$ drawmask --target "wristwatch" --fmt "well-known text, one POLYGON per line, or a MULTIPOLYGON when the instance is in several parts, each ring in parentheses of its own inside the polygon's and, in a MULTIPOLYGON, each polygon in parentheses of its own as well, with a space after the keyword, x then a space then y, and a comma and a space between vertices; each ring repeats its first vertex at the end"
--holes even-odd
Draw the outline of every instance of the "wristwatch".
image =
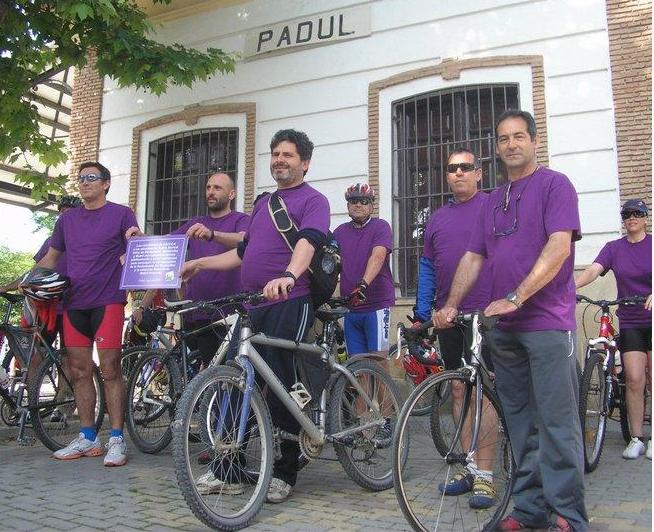
POLYGON ((517 293, 514 291, 506 295, 505 298, 508 301, 512 303, 518 308, 522 307, 522 303, 519 299, 517 293))

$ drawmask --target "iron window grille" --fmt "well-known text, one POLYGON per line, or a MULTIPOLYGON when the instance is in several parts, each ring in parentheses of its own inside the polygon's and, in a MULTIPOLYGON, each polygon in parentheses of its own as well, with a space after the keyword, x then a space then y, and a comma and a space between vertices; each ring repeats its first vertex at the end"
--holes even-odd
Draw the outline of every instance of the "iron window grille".
POLYGON ((495 119, 508 108, 519 108, 519 92, 517 84, 485 84, 460 87, 413 96, 393 103, 392 109, 393 201, 393 225, 395 233, 394 265, 402 296, 414 296, 416 291, 418 263, 423 247, 423 234, 430 214, 446 203, 451 196, 447 182, 445 169, 449 152, 460 146, 470 149, 480 157, 482 171, 481 189, 491 191, 504 177, 504 167, 495 152, 495 119))
POLYGON ((150 143, 146 204, 145 230, 147 234, 161 235, 169 233, 193 217, 206 214, 205 188, 208 177, 219 171, 230 175, 237 183, 238 153, 238 128, 212 128, 182 132, 161 138, 150 143))

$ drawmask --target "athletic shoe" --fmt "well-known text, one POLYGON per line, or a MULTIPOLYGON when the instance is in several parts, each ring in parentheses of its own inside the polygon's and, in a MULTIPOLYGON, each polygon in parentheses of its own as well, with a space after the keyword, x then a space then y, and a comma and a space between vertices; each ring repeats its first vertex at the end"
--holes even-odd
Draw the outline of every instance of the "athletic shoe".
POLYGON ((372 439, 375 445, 379 448, 385 448, 389 447, 392 441, 393 431, 391 420, 387 417, 384 424, 378 427, 375 434, 372 439))
POLYGON ((573 529, 567 520, 561 516, 557 516, 556 522, 548 528, 548 531, 557 532, 573 532, 573 529))
POLYGON ((496 527, 495 530, 502 531, 510 531, 525 530, 529 528, 517 519, 510 515, 501 520, 496 527))
POLYGON ((496 491, 493 485, 493 482, 482 477, 478 476, 475 477, 472 489, 472 493, 469 499, 469 506, 474 509, 487 509, 494 505, 496 500, 496 491))
POLYGON ((651 460, 652 460, 652 440, 650 439, 647 444, 646 457, 651 460))
POLYGON ((244 488, 242 484, 234 483, 227 483, 219 479, 218 480, 210 469, 208 472, 198 478, 195 483, 197 489, 200 494, 205 495, 216 493, 224 495, 238 495, 244 493, 244 488))
POLYGON ((623 452, 621 456, 625 459, 636 459, 645 453, 645 445, 639 438, 633 437, 623 452))
POLYGON ((447 484, 443 483, 439 484, 439 490, 445 495, 457 496, 471 491, 473 487, 474 481, 473 475, 466 471, 457 473, 449 480, 447 484))
POLYGON ((266 502, 276 504, 281 503, 287 500, 291 494, 293 487, 289 484, 282 480, 277 478, 273 478, 272 480, 266 496, 266 502))
POLYGON ((103 454, 102 446, 98 436, 93 442, 85 438, 83 433, 80 433, 69 445, 53 453, 53 458, 61 460, 71 460, 83 457, 97 457, 103 454))
POLYGON ((109 441, 106 445, 107 451, 104 461, 104 466, 111 467, 116 467, 125 465, 127 461, 126 453, 127 449, 123 437, 120 436, 116 437, 111 437, 109 441))

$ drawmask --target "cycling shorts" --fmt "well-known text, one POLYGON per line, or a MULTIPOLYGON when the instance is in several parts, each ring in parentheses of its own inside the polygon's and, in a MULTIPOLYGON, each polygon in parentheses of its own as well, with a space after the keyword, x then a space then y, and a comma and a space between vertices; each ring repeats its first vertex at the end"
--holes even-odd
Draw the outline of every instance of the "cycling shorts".
POLYGON ((75 310, 66 310, 64 314, 64 335, 67 347, 91 347, 94 341, 98 349, 120 349, 122 344, 122 335, 124 320, 124 304, 116 303, 93 309, 75 310))
MULTIPOLYGON (((469 363, 471 359, 470 343, 471 339, 468 326, 465 330, 456 326, 452 328, 439 330, 437 334, 441 354, 446 370, 452 370, 460 368, 462 365, 461 358, 465 351, 465 360, 469 363)), ((482 359, 489 372, 494 370, 488 346, 482 343, 481 351, 482 359)))
POLYGON ((623 353, 634 351, 645 352, 652 351, 652 327, 642 327, 638 328, 620 328, 620 351, 623 353))
POLYGON ((384 308, 379 310, 366 312, 351 312, 345 315, 344 320, 344 331, 347 349, 349 356, 366 353, 384 351, 388 351, 389 345, 390 313, 390 308, 384 308))

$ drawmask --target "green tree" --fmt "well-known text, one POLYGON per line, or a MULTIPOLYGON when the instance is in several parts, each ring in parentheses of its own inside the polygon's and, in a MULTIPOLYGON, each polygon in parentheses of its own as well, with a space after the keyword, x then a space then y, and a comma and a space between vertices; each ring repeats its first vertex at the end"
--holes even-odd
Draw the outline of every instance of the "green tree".
POLYGON ((32 232, 36 233, 42 230, 46 231, 49 236, 52 232, 55 224, 58 217, 58 213, 53 213, 49 212, 45 213, 39 212, 33 212, 32 215, 32 220, 36 227, 32 232))
POLYGON ((0 246, 0 285, 5 285, 15 280, 22 274, 31 269, 34 265, 34 261, 31 253, 21 252, 16 252, 11 250, 5 246, 0 246))
MULTIPOLYGON (((30 89, 63 69, 85 66, 89 50, 97 53, 96 69, 102 74, 114 78, 120 87, 133 86, 161 94, 171 85, 191 86, 196 80, 206 80, 215 72, 227 73, 235 71, 234 56, 212 47, 203 52, 176 44, 164 45, 151 38, 153 27, 134 0, 0 0, 0 161, 7 158, 13 163, 30 151, 46 166, 56 166, 66 161, 68 156, 62 140, 53 140, 39 132, 38 113, 29 98, 30 89)), ((18 181, 32 187, 34 198, 43 198, 48 193, 62 193, 67 175, 51 179, 35 172, 26 164, 27 172, 16 177, 18 181)), ((154 3, 168 3, 172 0, 153 0, 154 3)))

